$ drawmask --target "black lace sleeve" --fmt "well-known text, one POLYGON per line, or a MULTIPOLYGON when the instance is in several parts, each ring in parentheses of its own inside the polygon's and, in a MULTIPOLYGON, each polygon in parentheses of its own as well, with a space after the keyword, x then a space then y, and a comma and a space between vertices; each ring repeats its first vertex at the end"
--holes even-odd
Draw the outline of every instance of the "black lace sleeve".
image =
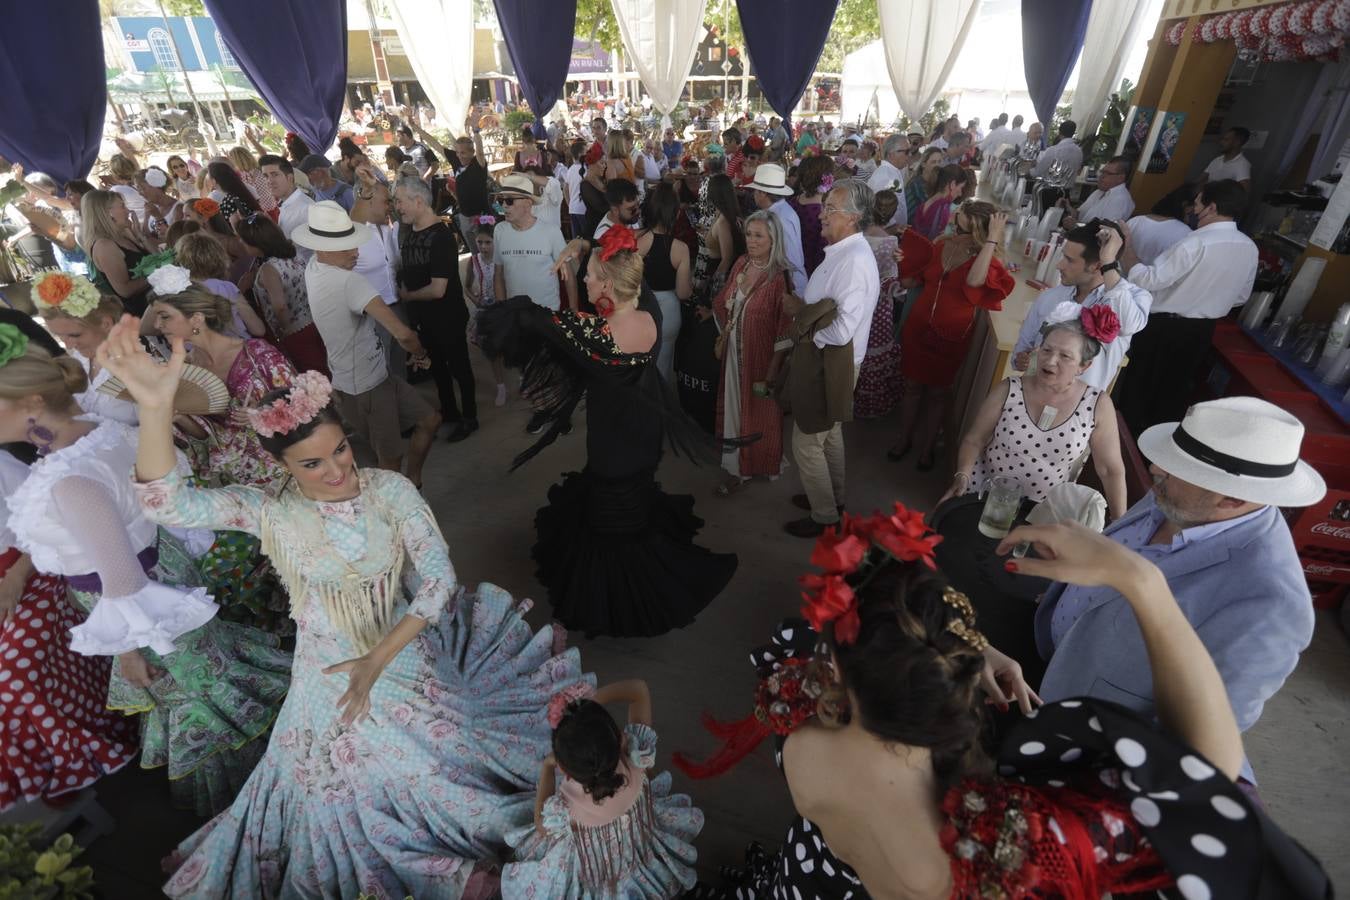
POLYGON ((625 391, 630 401, 648 407, 662 418, 667 445, 677 454, 698 461, 716 461, 723 446, 737 446, 759 438, 755 435, 733 441, 719 442, 709 436, 681 410, 675 392, 667 388, 655 366, 653 353, 628 354, 619 350, 603 317, 566 311, 553 312, 532 302, 528 297, 516 297, 482 308, 477 319, 480 345, 489 356, 500 356, 506 365, 522 372, 521 393, 549 423, 538 441, 515 457, 512 470, 527 462, 557 439, 589 386, 602 379, 606 384, 625 391))

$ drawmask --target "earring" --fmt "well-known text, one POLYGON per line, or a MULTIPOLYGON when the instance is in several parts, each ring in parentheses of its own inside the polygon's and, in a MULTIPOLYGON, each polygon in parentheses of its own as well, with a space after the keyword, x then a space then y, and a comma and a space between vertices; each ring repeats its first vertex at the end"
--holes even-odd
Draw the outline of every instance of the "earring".
POLYGON ((200 335, 200 328, 194 326, 191 333, 194 337, 200 335))
POLYGON ((53 450, 52 444, 56 436, 51 430, 39 424, 36 419, 29 417, 27 421, 27 430, 26 434, 27 442, 35 446, 39 456, 45 456, 53 450))

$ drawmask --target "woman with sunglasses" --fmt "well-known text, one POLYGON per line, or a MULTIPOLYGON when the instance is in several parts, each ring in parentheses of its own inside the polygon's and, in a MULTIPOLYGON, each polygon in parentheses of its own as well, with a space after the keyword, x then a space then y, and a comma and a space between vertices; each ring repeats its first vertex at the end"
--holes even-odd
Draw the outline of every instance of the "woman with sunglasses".
POLYGON ((171 177, 174 189, 179 199, 184 201, 188 201, 199 197, 195 175, 189 164, 181 155, 171 155, 166 162, 171 177))

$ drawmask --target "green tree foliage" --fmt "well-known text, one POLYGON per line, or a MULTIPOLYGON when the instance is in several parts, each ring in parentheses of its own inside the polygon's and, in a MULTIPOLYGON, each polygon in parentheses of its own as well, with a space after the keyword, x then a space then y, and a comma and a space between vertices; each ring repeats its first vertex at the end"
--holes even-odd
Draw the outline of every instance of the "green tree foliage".
POLYGON ((621 47, 622 40, 617 21, 614 15, 610 0, 578 0, 576 17, 575 34, 579 37, 597 40, 607 51, 621 47))
POLYGON ((867 44, 880 38, 879 18, 876 3, 881 2, 894 2, 894 0, 840 0, 831 29, 816 67, 818 71, 840 73, 846 56, 867 44))

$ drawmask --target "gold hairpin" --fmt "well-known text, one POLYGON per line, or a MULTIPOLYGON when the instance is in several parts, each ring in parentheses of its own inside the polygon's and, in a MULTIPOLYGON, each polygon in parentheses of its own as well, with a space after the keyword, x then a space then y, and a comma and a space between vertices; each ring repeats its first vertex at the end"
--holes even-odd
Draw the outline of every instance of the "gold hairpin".
POLYGON ((944 603, 953 608, 960 617, 952 620, 947 626, 947 630, 958 636, 978 652, 983 650, 989 646, 989 642, 985 636, 975 628, 976 617, 974 609, 967 595, 949 586, 944 589, 943 596, 944 603))

